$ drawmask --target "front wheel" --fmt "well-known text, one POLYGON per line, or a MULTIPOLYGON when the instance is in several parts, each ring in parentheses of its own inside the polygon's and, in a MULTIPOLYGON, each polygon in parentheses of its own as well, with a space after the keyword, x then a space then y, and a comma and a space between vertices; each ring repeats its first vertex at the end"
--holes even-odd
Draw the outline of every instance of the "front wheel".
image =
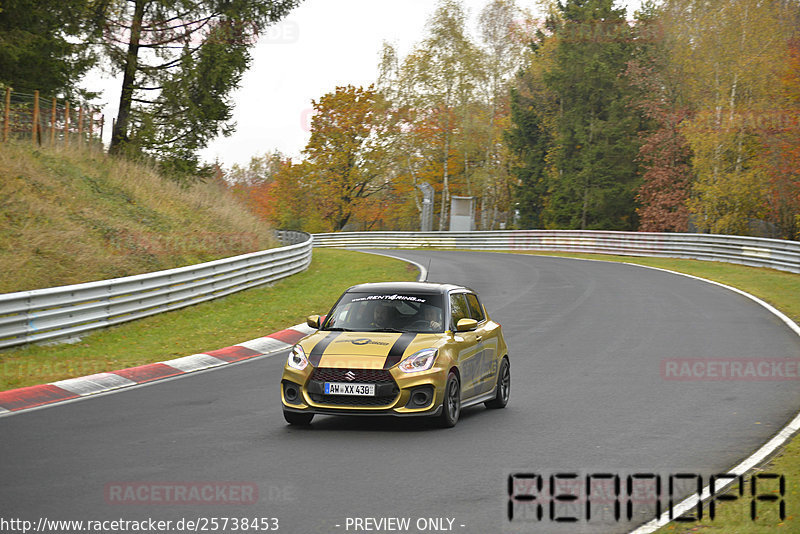
POLYGON ((285 419, 289 424, 294 425, 309 425, 314 417, 314 413, 304 413, 292 412, 284 410, 283 413, 285 419))
POLYGON ((507 405, 510 393, 510 366, 507 358, 503 358, 500 367, 498 374, 498 379, 495 398, 485 402, 485 406, 488 408, 495 409, 503 408, 507 405))
POLYGON ((454 372, 450 372, 447 379, 441 415, 439 417, 439 425, 444 428, 450 428, 455 426, 459 418, 461 406, 461 400, 460 383, 458 378, 454 372))

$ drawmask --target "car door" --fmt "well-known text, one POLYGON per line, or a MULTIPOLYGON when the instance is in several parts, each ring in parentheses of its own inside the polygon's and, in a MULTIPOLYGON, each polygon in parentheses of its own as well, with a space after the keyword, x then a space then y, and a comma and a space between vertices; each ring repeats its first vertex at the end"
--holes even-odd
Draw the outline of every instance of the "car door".
POLYGON ((494 386, 494 379, 497 369, 498 338, 497 325, 487 319, 485 311, 478 298, 473 292, 465 294, 471 317, 479 323, 475 331, 477 343, 479 347, 479 354, 476 366, 475 394, 487 393, 494 386))
POLYGON ((480 344, 477 340, 478 335, 476 330, 460 332, 457 331, 457 324, 460 319, 471 317, 465 293, 450 293, 451 328, 453 336, 461 378, 462 399, 469 399, 478 393, 476 387, 478 383, 481 352, 480 344))

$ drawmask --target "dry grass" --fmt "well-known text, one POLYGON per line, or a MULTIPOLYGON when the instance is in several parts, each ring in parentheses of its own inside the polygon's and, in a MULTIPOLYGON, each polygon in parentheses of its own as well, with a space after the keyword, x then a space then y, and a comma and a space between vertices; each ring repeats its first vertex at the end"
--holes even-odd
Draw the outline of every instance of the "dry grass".
POLYGON ((252 215, 221 183, 206 183, 184 188, 159 176, 153 167, 108 156, 101 152, 87 149, 35 149, 25 144, 0 144, 0 269, 4 274, 0 280, 0 292, 10 292, 124 276, 196 263, 268 248, 274 245, 269 227, 252 215))

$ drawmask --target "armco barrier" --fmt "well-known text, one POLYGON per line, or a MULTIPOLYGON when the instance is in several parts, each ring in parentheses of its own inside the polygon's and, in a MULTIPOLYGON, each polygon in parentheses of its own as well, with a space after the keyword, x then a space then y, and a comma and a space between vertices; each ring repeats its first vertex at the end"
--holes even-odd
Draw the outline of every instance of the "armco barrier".
POLYGON ((311 261, 313 238, 308 234, 297 232, 276 232, 281 243, 294 243, 286 246, 185 267, 121 278, 45 289, 4 294, 0 295, 0 349, 27 343, 75 337, 92 330, 191 305, 278 280, 306 269, 311 261))
POLYGON ((766 267, 800 274, 800 242, 737 236, 705 234, 626 232, 610 231, 533 230, 507 231, 439 232, 349 232, 314 234, 314 246, 362 249, 379 248, 419 248, 423 247, 474 250, 515 251, 519 250, 600 253, 621 255, 667 257, 730 262, 758 267, 766 267))

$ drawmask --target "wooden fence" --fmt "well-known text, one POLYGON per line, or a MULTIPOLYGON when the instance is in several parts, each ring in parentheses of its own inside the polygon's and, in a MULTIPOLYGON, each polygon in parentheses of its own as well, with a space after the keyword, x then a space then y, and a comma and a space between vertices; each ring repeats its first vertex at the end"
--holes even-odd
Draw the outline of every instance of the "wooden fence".
POLYGON ((98 109, 85 104, 73 103, 62 99, 41 97, 38 90, 32 94, 13 91, 13 88, 5 88, 0 106, 0 115, 2 119, 2 130, 0 130, 0 142, 6 142, 12 139, 30 139, 35 145, 59 145, 68 146, 72 143, 82 144, 87 143, 101 143, 104 125, 104 117, 98 109))

